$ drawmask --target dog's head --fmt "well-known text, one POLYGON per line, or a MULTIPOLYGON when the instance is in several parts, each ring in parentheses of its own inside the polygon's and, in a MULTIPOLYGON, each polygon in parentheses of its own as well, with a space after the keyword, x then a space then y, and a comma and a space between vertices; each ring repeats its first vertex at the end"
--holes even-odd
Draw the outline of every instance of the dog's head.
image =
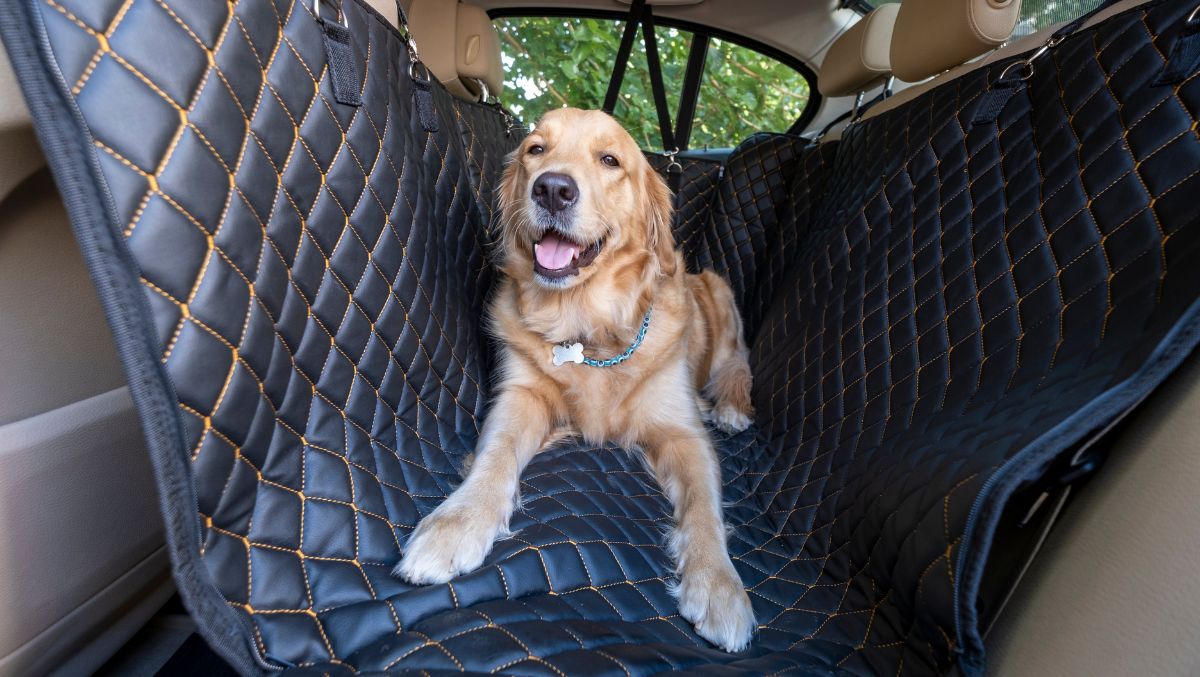
POLYGON ((546 288, 565 289, 582 285, 595 276, 640 264, 653 274, 673 275, 677 264, 671 227, 671 194, 661 177, 653 170, 632 138, 613 118, 602 112, 563 108, 547 113, 509 159, 500 187, 505 271, 519 280, 529 279, 546 288))

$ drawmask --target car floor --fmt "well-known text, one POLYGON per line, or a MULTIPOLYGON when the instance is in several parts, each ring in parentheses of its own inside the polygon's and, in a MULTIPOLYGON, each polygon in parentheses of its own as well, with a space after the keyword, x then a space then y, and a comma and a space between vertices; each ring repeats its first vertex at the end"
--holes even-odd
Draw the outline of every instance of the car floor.
POLYGON ((151 677, 157 675, 168 677, 218 677, 233 676, 237 673, 211 650, 201 636, 197 634, 195 625, 176 595, 114 656, 95 673, 96 677, 151 677))

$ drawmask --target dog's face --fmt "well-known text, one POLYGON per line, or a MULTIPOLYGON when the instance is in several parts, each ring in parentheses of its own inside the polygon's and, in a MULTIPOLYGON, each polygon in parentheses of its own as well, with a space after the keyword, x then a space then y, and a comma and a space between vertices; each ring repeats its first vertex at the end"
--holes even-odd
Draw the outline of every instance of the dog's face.
POLYGON ((673 240, 670 229, 670 195, 663 180, 651 168, 633 139, 613 118, 601 112, 559 108, 546 114, 511 157, 500 186, 506 272, 520 279, 531 279, 543 288, 564 289, 582 285, 596 275, 640 262, 657 267, 655 273, 674 274, 673 240))

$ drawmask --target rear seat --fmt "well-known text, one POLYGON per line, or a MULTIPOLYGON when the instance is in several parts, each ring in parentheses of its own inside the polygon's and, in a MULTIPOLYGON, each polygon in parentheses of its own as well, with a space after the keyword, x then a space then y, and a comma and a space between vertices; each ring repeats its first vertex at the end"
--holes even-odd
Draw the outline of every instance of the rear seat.
MULTIPOLYGON (((819 146, 806 138, 784 134, 758 133, 745 141, 728 156, 702 217, 677 222, 676 237, 690 270, 696 272, 710 267, 729 279, 741 307, 748 339, 753 338, 777 289, 791 274, 791 263, 801 251, 802 236, 812 221, 837 146, 841 130, 824 137, 819 146)), ((899 5, 882 5, 838 38, 829 48, 818 84, 824 97, 853 96, 882 85, 891 75, 888 51, 899 5)))
MULTIPOLYGON (((49 156, 61 184, 83 196, 90 184, 111 190, 117 213, 110 221, 99 199, 74 201, 72 216, 109 302, 120 348, 148 427, 180 589, 210 642, 242 671, 301 666, 321 670, 449 670, 525 672, 891 673, 982 672, 984 569, 1009 497, 1146 394, 1192 349, 1200 330, 1200 205, 1196 205, 1200 78, 1166 89, 1151 85, 1191 3, 1161 0, 1067 39, 1035 64, 1031 77, 991 124, 970 124, 991 81, 1010 61, 1000 60, 851 125, 839 141, 810 148, 784 136, 755 137, 729 162, 715 201, 709 257, 729 274, 753 325, 755 430, 718 438, 734 561, 750 592, 760 625, 753 648, 735 656, 708 648, 678 616, 660 533, 669 518, 665 501, 634 455, 568 440, 534 459, 522 479, 523 508, 482 569, 444 586, 412 588, 387 575, 411 526, 446 496, 474 445, 488 377, 478 312, 485 292, 472 282, 473 179, 449 94, 435 86, 440 131, 427 131, 414 119, 400 40, 353 3, 344 5, 355 48, 367 66, 361 111, 335 106, 323 68, 319 28, 301 8, 277 32, 239 33, 212 57, 221 70, 260 72, 243 39, 269 54, 278 34, 295 43, 267 75, 278 91, 322 96, 302 135, 322 159, 340 137, 361 161, 320 165, 321 175, 270 175, 270 157, 284 156, 296 139, 262 135, 261 173, 218 172, 198 145, 140 173, 115 158, 160 157, 151 130, 178 125, 179 113, 104 56, 92 70, 103 88, 31 90, 47 135, 75 150, 49 156), (283 204, 267 218, 142 219, 125 240, 137 200, 163 193, 197 211, 211 203, 283 204), (77 104, 87 128, 68 133, 77 118, 53 114, 53 95, 77 104), (106 113, 136 100, 141 127, 133 131, 106 113), (1077 135, 1073 124, 1108 122, 1077 135), (87 133, 117 156, 82 142, 87 133), (146 247, 155 241, 198 246, 146 247)), ((58 69, 73 83, 88 62, 69 59, 82 45, 120 50, 128 63, 153 68, 117 31, 102 43, 57 9, 95 20, 94 0, 56 0, 39 8, 58 69)), ((27 20, 0 27, 17 45, 35 45, 40 24, 27 20)), ((207 63, 202 50, 181 38, 173 68, 207 63)), ((242 119, 230 114, 192 122, 213 135, 242 119)), ((897 16, 924 12, 946 0, 904 0, 897 16)), ((145 2, 121 19, 148 21, 162 4, 145 2)), ((242 0, 232 12, 269 11, 265 3, 242 0)), ((227 19, 215 4, 209 23, 227 19)))
MULTIPOLYGON (((1200 404, 1200 355, 1191 355, 1185 365, 1127 419, 1102 446, 1110 459, 1100 476, 1081 487, 1067 487, 1044 500, 1049 519, 1026 527, 1040 543, 1022 576, 1004 579, 1000 608, 993 609, 991 629, 986 636, 990 674, 1001 676, 1056 674, 1122 675, 1137 671, 1158 674, 1191 674, 1200 663, 1200 649, 1177 635, 1178 629, 1195 627, 1200 620, 1192 603, 1200 593, 1189 574, 1196 557, 1193 546, 1200 510, 1191 490, 1200 479, 1200 468, 1192 459, 1198 433, 1193 413, 1200 404), (1016 590, 1011 601, 1003 596, 1011 585, 1016 590)), ((1002 45, 980 58, 958 65, 949 61, 920 68, 907 76, 918 83, 865 113, 864 119, 882 115, 970 73, 1036 50, 1063 24, 1056 24, 1002 45)), ((1083 24, 1085 28, 1147 3, 1143 0, 1118 1, 1083 24)))
MULTIPOLYGON (((479 7, 456 0, 413 0, 407 11, 410 33, 418 46, 423 63, 445 89, 435 88, 433 92, 443 124, 452 124, 458 136, 452 148, 439 148, 439 155, 448 161, 459 153, 467 171, 458 172, 447 166, 444 176, 457 176, 458 184, 445 209, 464 209, 468 227, 457 233, 446 231, 449 247, 464 257, 458 267, 465 290, 470 295, 473 311, 480 314, 496 268, 489 259, 495 249, 497 204, 495 193, 505 159, 525 135, 525 127, 493 100, 502 93, 504 81, 499 35, 486 12, 479 7)), ((490 364, 490 351, 485 351, 484 364, 490 364)))

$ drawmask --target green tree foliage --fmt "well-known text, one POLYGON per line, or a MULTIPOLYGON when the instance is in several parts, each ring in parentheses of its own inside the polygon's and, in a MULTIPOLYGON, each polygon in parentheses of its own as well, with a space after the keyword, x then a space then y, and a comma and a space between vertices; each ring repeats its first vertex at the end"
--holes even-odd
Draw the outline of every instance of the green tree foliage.
MULTIPOLYGON (((498 20, 507 76, 502 101, 525 121, 533 122, 549 109, 565 106, 601 108, 625 22, 604 19, 517 17, 498 20)), ((739 45, 714 39, 710 43, 693 129, 691 147, 728 147, 757 131, 784 131, 790 127, 810 99, 806 78, 787 65, 739 45)), ((660 150, 662 146, 640 31, 614 113, 644 149, 660 150)), ((674 119, 678 106, 692 33, 660 25, 656 32, 669 108, 674 119)))

